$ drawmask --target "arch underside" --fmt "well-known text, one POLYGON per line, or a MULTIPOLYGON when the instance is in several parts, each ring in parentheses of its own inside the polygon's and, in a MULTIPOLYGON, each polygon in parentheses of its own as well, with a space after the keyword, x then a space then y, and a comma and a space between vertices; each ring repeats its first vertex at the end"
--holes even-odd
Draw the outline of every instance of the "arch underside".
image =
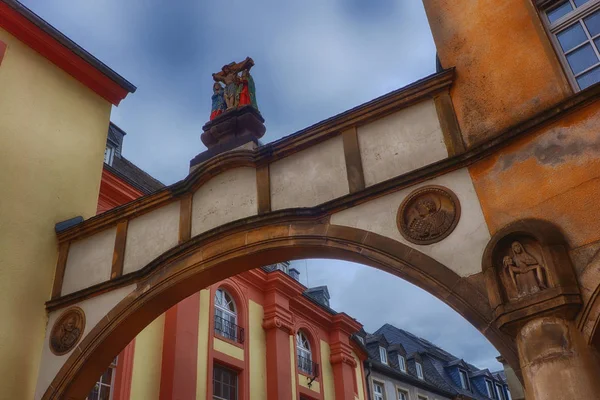
POLYGON ((493 314, 486 295, 466 277, 462 277, 434 259, 395 240, 365 230, 330 224, 328 218, 323 219, 292 217, 288 215, 265 223, 258 219, 242 220, 195 237, 161 255, 147 266, 135 273, 123 276, 116 284, 123 286, 135 284, 135 289, 114 307, 83 339, 64 364, 45 393, 42 399, 69 399, 84 398, 105 366, 149 323, 178 302, 198 291, 226 278, 257 267, 289 260, 312 258, 329 258, 355 262, 383 270, 417 285, 445 302, 481 331, 511 365, 518 371, 518 360, 513 340, 492 326, 493 314))

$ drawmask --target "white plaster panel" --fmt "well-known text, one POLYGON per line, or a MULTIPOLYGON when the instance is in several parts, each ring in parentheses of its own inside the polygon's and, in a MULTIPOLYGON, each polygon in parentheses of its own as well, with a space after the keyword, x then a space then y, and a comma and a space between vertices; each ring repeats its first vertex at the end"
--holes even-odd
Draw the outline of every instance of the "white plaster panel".
POLYGON ((273 210, 298 207, 311 207, 347 194, 349 191, 342 139, 340 135, 333 138, 270 164, 271 204, 273 210))
POLYGON ((136 218, 130 221, 128 225, 123 270, 124 274, 136 271, 142 268, 161 254, 178 244, 179 234, 179 224, 180 202, 174 202, 136 218))
POLYGON ((195 192, 193 197, 192 214, 192 236, 200 234, 211 229, 230 222, 257 214, 256 169, 244 167, 226 171, 211 179, 195 192))
POLYGON ((449 268, 461 276, 467 276, 481 272, 481 262, 484 249, 490 239, 490 234, 484 219, 480 204, 467 169, 461 169, 414 186, 373 200, 335 214, 331 218, 331 224, 353 227, 376 233, 403 243, 431 257, 449 268), (440 242, 429 245, 416 245, 405 240, 398 230, 396 223, 396 217, 398 209, 401 203, 413 190, 426 185, 440 185, 446 187, 454 192, 458 198, 461 205, 461 217, 454 231, 447 237, 440 242))
POLYGON ((116 226, 81 240, 71 243, 69 250, 65 271, 61 294, 63 296, 105 281, 110 279, 116 234, 116 226))
POLYGON ((433 100, 428 100, 399 111, 393 114, 358 128, 358 139, 366 186, 370 186, 448 157, 448 155, 436 110, 433 100))
MULTIPOLYGON (((36 400, 41 398, 62 366, 68 359, 72 352, 59 356, 54 355, 51 351, 49 345, 49 338, 52 328, 57 320, 69 307, 54 311, 49 314, 41 360, 35 395, 36 400)), ((83 301, 75 305, 84 311, 86 319, 86 323, 80 343, 85 337, 105 315, 130 293, 135 289, 136 285, 129 285, 83 301)))

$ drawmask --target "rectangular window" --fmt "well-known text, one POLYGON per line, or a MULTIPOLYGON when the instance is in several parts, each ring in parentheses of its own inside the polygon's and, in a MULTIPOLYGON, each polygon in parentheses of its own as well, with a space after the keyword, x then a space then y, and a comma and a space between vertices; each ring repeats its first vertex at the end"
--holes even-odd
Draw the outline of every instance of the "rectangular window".
POLYGON ((406 372, 406 365, 404 357, 402 355, 398 355, 398 360, 399 368, 402 372, 406 372))
POLYGON ((379 348, 380 360, 382 363, 387 364, 388 364, 387 353, 386 349, 380 346, 379 348))
POLYGON ((421 364, 417 362, 415 365, 416 366, 416 370, 417 376, 418 378, 423 380, 424 378, 423 369, 421 364))
POLYGON ((487 393, 489 398, 494 399, 495 399, 494 390, 494 389, 493 385, 491 381, 487 379, 485 379, 487 393))
POLYGON ((461 386, 463 389, 470 390, 470 387, 468 377, 465 371, 461 370, 459 370, 459 373, 461 386))
POLYGON ((117 363, 117 358, 115 358, 109 367, 102 375, 96 383, 94 387, 90 393, 85 400, 106 400, 111 399, 114 386, 115 375, 117 363))
POLYGON ((213 400, 237 400, 238 390, 238 376, 237 372, 217 364, 215 364, 213 368, 213 400))
POLYGON ((112 146, 108 145, 107 145, 105 149, 104 162, 105 163, 109 165, 112 165, 112 161, 114 156, 114 149, 112 146))
POLYGON ((600 81, 600 0, 562 0, 545 11, 548 26, 554 43, 568 72, 573 83, 580 89, 584 89, 600 81))
POLYGON ((409 400, 409 396, 408 391, 402 389, 398 389, 398 400, 409 400))
POLYGON ((506 395, 505 397, 504 391, 502 385, 498 384, 495 385, 496 391, 496 398, 499 400, 506 400, 506 395))
POLYGON ((374 400, 384 400, 384 393, 383 384, 377 382, 373 382, 373 391, 374 397, 373 395, 374 400))

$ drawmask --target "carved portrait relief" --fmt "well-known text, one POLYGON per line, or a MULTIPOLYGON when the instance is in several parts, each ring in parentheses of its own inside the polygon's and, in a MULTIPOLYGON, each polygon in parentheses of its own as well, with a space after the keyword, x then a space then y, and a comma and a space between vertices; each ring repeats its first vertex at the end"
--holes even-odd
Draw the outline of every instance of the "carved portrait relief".
POLYGON ((405 239, 413 243, 424 245, 435 243, 440 241, 446 237, 453 231, 457 224, 460 217, 460 204, 455 194, 446 188, 432 185, 420 188, 414 191, 404 200, 399 208, 397 216, 397 221, 398 229, 405 239))
POLYGON ((50 348, 53 353, 57 355, 62 355, 67 353, 73 349, 80 339, 85 328, 85 315, 82 309, 78 307, 74 307, 63 313, 55 323, 52 329, 50 337, 50 348))
POLYGON ((498 257, 502 257, 502 259, 497 261, 502 266, 498 268, 507 297, 511 300, 518 299, 543 291, 549 287, 548 272, 544 262, 542 252, 540 246, 532 239, 522 237, 507 241, 501 250, 498 257))

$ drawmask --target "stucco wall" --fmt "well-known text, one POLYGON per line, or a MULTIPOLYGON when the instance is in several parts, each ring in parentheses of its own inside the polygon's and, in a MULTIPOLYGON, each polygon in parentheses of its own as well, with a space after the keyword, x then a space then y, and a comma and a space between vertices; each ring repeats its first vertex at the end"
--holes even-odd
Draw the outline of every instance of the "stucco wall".
POLYGON ((596 206, 600 197, 600 137, 597 130, 600 125, 600 103, 589 106, 545 127, 536 133, 520 139, 496 154, 469 168, 489 228, 492 233, 509 223, 522 218, 538 218, 551 221, 558 225, 564 233, 571 248, 578 248, 600 240, 600 208, 596 206))
POLYGON ((0 149, 0 186, 2 190, 0 213, 0 277, 0 374, 4 378, 1 395, 16 399, 33 398, 36 383, 46 323, 45 301, 49 299, 57 255, 57 245, 53 224, 80 215, 87 217, 93 216, 96 210, 103 158, 111 105, 86 87, 0 28, 0 39, 8 45, 0 70, 0 131, 2 138, 0 149))
POLYGON ((488 138, 498 132, 541 111, 563 99, 571 90, 531 0, 469 1, 443 0, 423 0, 441 64, 446 68, 456 67, 456 79, 451 90, 451 94, 458 120, 467 143, 472 144, 488 138))
POLYGON ((160 393, 163 341, 165 316, 166 315, 162 314, 136 336, 135 345, 134 365, 133 367, 130 399, 158 400, 160 393))
POLYGON ((264 312, 263 306, 251 300, 249 302, 248 331, 249 359, 250 395, 250 399, 266 399, 267 395, 266 378, 267 380, 266 357, 266 337, 264 329, 262 327, 264 312))
POLYGON ((198 346, 197 369, 196 400, 205 400, 208 386, 208 379, 207 374, 208 362, 209 326, 210 304, 210 289, 204 289, 200 291, 199 327, 198 334, 198 346))

